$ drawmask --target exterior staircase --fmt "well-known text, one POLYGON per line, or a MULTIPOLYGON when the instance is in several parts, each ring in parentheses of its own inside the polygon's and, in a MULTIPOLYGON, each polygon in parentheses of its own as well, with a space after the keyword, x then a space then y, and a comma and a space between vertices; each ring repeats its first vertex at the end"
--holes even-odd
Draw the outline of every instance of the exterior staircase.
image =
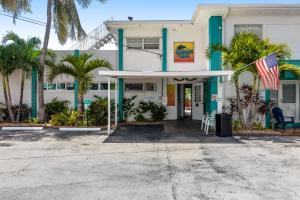
POLYGON ((73 50, 98 50, 106 44, 113 40, 115 41, 115 37, 112 33, 107 30, 105 25, 103 24, 102 24, 89 33, 83 38, 77 41, 70 49, 73 50))

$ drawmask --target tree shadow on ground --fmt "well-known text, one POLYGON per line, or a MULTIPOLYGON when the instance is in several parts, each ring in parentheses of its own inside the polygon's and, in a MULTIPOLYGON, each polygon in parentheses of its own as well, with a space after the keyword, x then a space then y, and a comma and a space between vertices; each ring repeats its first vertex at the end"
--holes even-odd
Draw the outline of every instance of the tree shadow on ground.
POLYGON ((53 138, 59 140, 71 140, 72 138, 84 136, 101 135, 99 132, 63 132, 53 129, 45 129, 47 130, 37 131, 0 131, 0 141, 14 141, 33 142, 38 141, 44 138, 53 138))

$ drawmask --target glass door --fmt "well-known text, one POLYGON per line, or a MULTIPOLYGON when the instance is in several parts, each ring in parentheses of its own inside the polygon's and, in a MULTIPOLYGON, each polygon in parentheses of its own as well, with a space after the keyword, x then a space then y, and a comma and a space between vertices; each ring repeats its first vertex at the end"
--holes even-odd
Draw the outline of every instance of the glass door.
POLYGON ((203 83, 195 83, 193 84, 192 99, 192 119, 195 120, 201 120, 203 115, 204 108, 203 103, 203 83))

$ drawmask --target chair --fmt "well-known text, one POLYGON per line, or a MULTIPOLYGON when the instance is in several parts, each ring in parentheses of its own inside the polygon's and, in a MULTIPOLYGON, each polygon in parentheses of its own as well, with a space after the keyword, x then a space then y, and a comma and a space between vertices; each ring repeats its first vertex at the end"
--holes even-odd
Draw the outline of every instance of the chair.
POLYGON ((214 122, 215 116, 217 112, 218 111, 214 110, 210 113, 212 114, 203 115, 202 120, 201 126, 201 130, 204 130, 207 134, 209 127, 210 127, 214 126, 214 122))
POLYGON ((276 127, 277 129, 278 125, 281 125, 282 129, 285 130, 287 124, 293 124, 294 129, 295 131, 295 126, 294 117, 284 116, 283 115, 282 109, 278 108, 280 107, 275 107, 272 109, 273 117, 275 118, 276 122, 276 127))
POLYGON ((212 116, 207 118, 206 120, 205 131, 206 135, 208 135, 208 132, 210 128, 213 130, 215 130, 215 115, 212 116))

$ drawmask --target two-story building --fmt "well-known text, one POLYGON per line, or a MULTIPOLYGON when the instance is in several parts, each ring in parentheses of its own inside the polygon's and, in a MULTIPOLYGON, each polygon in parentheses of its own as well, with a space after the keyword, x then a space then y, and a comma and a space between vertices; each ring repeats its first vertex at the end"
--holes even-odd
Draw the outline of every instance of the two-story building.
MULTIPOLYGON (((203 114, 214 110, 221 111, 222 105, 227 97, 234 96, 234 89, 232 83, 226 80, 233 72, 222 70, 222 53, 215 52, 209 60, 205 54, 207 48, 213 44, 228 44, 235 33, 243 31, 252 32, 263 38, 269 38, 272 42, 288 44, 292 51, 292 60, 286 61, 300 66, 300 5, 262 4, 256 4, 237 5, 226 4, 222 5, 199 5, 196 9, 191 20, 177 20, 105 21, 107 29, 114 34, 117 39, 118 49, 118 71, 100 72, 101 75, 107 75, 118 79, 118 97, 120 106, 124 96, 138 95, 138 99, 158 101, 166 105, 168 109, 167 119, 178 119, 187 115, 196 120, 201 119, 203 114), (190 111, 186 102, 190 97, 190 90, 192 98, 190 111)), ((284 109, 285 114, 295 116, 296 121, 300 121, 300 94, 299 81, 289 73, 281 75, 281 84, 279 92, 275 91, 263 91, 267 100, 271 98, 284 109)), ((241 80, 248 83, 252 77, 245 73, 241 80)))

